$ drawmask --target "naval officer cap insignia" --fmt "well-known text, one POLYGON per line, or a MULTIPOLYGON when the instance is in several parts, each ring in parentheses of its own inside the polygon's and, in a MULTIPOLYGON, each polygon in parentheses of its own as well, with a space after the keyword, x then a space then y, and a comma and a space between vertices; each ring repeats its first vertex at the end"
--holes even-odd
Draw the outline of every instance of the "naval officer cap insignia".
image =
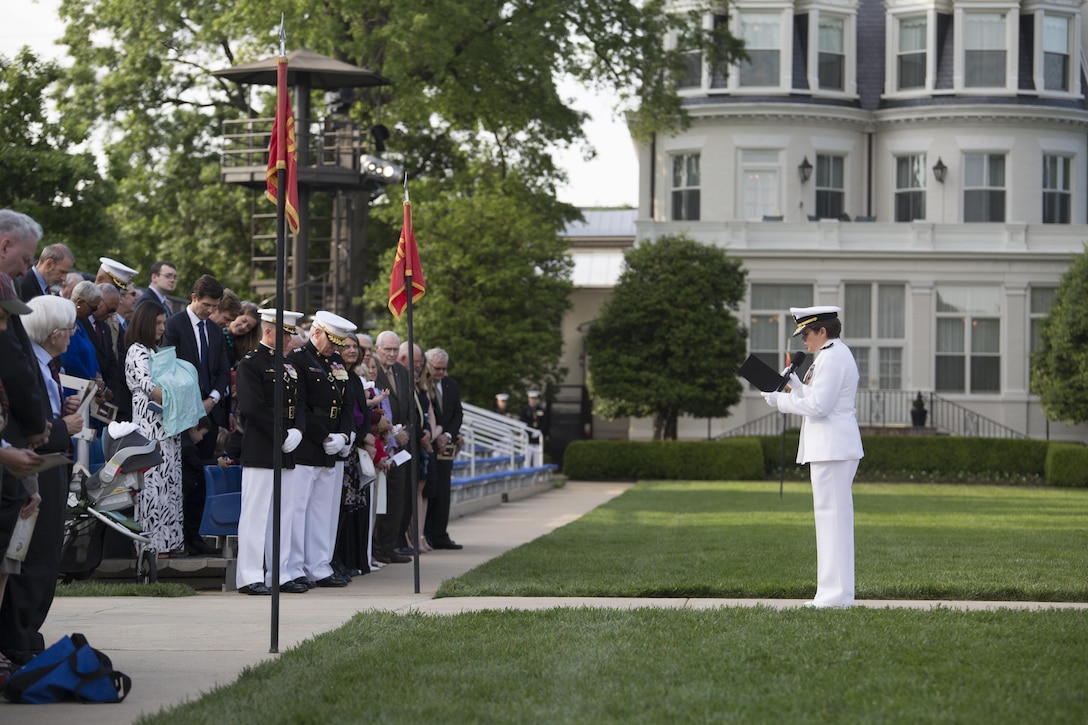
POLYGON ((836 306, 812 306, 814 307, 800 308, 791 307, 790 312, 794 319, 797 326, 792 336, 797 336, 808 326, 813 323, 837 318, 842 309, 836 306))
POLYGON ((127 291, 129 285, 138 271, 112 259, 105 257, 100 257, 101 268, 111 277, 115 286, 122 292, 127 291))
POLYGON ((318 311, 314 316, 314 324, 324 330, 330 342, 337 346, 346 346, 346 337, 357 329, 355 324, 348 320, 336 314, 326 311, 318 311))
MULTIPOLYGON (((297 325, 299 321, 304 315, 298 312, 283 310, 283 329, 285 333, 292 335, 297 334, 297 325)), ((261 321, 274 325, 276 324, 277 308, 263 308, 258 310, 261 321)))

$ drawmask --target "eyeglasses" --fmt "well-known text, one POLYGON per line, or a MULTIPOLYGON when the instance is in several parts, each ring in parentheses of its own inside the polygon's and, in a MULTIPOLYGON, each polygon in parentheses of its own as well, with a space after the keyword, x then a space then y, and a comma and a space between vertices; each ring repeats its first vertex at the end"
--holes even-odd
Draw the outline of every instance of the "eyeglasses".
POLYGON ((75 333, 76 328, 76 324, 72 324, 72 325, 65 327, 56 328, 49 334, 53 334, 61 332, 68 332, 70 335, 75 333))
POLYGON ((383 351, 392 352, 396 352, 399 348, 396 346, 380 346, 379 349, 383 351))
POLYGON ((444 372, 447 371, 447 367, 445 366, 432 366, 432 370, 438 372, 436 371, 440 371, 444 372))

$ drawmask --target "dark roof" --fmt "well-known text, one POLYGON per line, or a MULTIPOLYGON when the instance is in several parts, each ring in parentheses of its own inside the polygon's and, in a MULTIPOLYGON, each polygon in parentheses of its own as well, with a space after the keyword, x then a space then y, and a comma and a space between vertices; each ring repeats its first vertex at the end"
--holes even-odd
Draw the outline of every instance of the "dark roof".
MULTIPOLYGON (((307 50, 295 50, 287 55, 288 65, 288 86, 305 85, 312 89, 331 89, 391 85, 391 81, 374 72, 307 50)), ((244 84, 276 86, 277 80, 278 56, 271 56, 261 60, 220 70, 213 71, 213 75, 244 84)))

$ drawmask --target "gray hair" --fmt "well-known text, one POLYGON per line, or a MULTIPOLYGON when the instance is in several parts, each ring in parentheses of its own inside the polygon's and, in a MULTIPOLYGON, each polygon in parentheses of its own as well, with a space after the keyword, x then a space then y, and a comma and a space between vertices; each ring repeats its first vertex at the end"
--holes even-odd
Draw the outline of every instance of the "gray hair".
POLYGON ((102 300, 113 300, 115 299, 119 301, 120 297, 120 292, 112 283, 99 283, 97 286, 101 293, 102 300))
POLYGON ((388 337, 392 337, 395 342, 399 348, 400 342, 400 338, 394 331, 390 330, 384 330, 377 335, 376 342, 377 345, 381 346, 383 340, 388 337))
POLYGON ((41 240, 43 233, 41 225, 32 218, 22 213, 9 209, 0 209, 0 234, 9 234, 18 239, 24 241, 32 239, 35 245, 41 240))
POLYGON ((73 289, 71 295, 71 300, 74 302, 78 300, 82 300, 89 303, 101 299, 102 293, 98 286, 92 281, 84 280, 76 285, 73 289))
POLYGON ((365 339, 368 342, 372 345, 374 345, 375 341, 369 334, 363 333, 356 333, 357 342, 365 339))
POLYGON ((70 300, 52 295, 41 295, 31 299, 28 303, 32 310, 31 314, 23 316, 22 321, 26 332, 30 340, 41 345, 54 330, 68 328, 76 322, 76 311, 75 304, 70 300))
POLYGON ((74 262, 75 258, 73 253, 67 245, 60 243, 55 243, 46 246, 42 251, 39 257, 39 264, 52 260, 59 262, 69 258, 74 262))
POLYGON ((426 360, 429 364, 434 361, 440 361, 442 360, 449 361, 449 355, 445 350, 439 347, 435 347, 428 350, 424 353, 426 360))

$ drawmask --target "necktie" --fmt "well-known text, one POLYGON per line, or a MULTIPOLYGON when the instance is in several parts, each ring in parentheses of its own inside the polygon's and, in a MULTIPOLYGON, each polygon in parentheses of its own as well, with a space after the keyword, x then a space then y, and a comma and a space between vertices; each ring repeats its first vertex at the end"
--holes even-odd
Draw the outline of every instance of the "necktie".
POLYGON ((202 320, 198 322, 200 342, 200 363, 201 367, 210 388, 210 370, 208 356, 208 351, 209 343, 205 328, 206 321, 202 320))
POLYGON ((92 327, 95 333, 101 348, 105 343, 102 328, 102 323, 92 317, 91 320, 92 327))
POLYGON ((443 394, 442 389, 441 382, 436 383, 436 392, 435 401, 437 409, 437 412, 442 413, 442 402, 443 394))
POLYGON ((385 371, 386 375, 389 386, 394 395, 397 393, 394 378, 394 368, 390 368, 385 371))
POLYGON ((57 390, 57 396, 60 403, 60 412, 64 412, 64 402, 63 387, 60 380, 60 365, 57 359, 55 358, 48 361, 48 366, 52 378, 55 383, 57 390))

